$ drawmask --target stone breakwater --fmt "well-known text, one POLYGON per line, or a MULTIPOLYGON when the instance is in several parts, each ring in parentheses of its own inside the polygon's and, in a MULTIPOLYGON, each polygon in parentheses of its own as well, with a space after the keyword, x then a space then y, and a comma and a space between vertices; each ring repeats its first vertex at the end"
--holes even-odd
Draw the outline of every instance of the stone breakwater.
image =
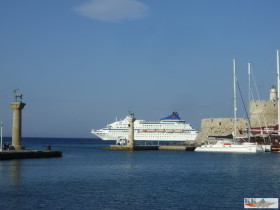
POLYGON ((62 152, 60 151, 42 150, 5 150, 0 152, 0 160, 1 160, 21 159, 38 158, 49 158, 62 157, 62 152))

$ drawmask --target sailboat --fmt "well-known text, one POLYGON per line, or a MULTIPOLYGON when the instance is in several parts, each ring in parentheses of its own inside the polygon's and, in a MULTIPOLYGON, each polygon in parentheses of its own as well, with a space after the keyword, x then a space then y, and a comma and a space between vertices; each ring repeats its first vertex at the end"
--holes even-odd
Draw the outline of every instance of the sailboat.
MULTIPOLYGON (((248 131, 248 138, 250 142, 259 144, 260 145, 267 151, 278 152, 280 152, 280 132, 279 128, 280 118, 280 77, 279 56, 279 50, 277 50, 276 53, 276 57, 277 65, 276 63, 277 71, 277 88, 278 88, 277 92, 278 112, 278 125, 271 126, 259 127, 250 128, 250 125, 249 128, 245 130, 248 131), (254 137, 250 137, 250 134, 256 135, 254 137)), ((243 132, 245 131, 240 131, 243 132)))
POLYGON ((237 81, 236 76, 235 63, 235 59, 233 59, 233 63, 234 87, 234 131, 233 140, 218 140, 216 144, 206 143, 205 143, 199 147, 198 147, 193 151, 200 152, 227 152, 234 153, 238 152, 245 153, 249 153, 264 152, 264 149, 256 142, 238 142, 236 139, 237 129, 236 110, 236 83, 237 81))
MULTIPOLYGON (((237 140, 242 142, 244 141, 248 141, 252 143, 256 143, 260 145, 265 152, 271 152, 271 145, 269 141, 267 141, 263 138, 263 134, 267 135, 268 134, 272 132, 272 130, 274 130, 276 126, 257 127, 251 127, 251 123, 248 114, 247 115, 248 119, 249 125, 248 129, 243 130, 239 130, 239 133, 242 134, 247 134, 247 137, 241 137, 237 140), (251 134, 255 135, 258 134, 262 134, 262 139, 260 138, 251 137, 251 134), (260 141, 255 141, 258 139, 260 141)), ((248 87, 249 92, 248 97, 249 95, 249 102, 250 104, 251 87, 250 79, 251 77, 251 63, 248 63, 248 79, 249 89, 248 87)), ((250 105, 248 106, 250 110, 250 105)), ((245 112, 247 113, 247 111, 245 112)))

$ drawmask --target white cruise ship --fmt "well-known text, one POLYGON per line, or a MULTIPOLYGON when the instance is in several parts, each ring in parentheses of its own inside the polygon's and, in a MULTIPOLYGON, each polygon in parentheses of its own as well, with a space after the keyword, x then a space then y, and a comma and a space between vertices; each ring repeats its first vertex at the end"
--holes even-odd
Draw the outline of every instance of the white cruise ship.
MULTIPOLYGON (((184 141, 193 140, 197 137, 198 133, 192 126, 185 121, 181 120, 177 112, 173 112, 172 115, 168 116, 164 118, 159 121, 155 121, 136 120, 134 123, 134 139, 142 141, 184 141)), ((112 123, 107 125, 106 128, 101 129, 97 130, 92 130, 91 133, 95 135, 104 140, 114 140, 118 141, 122 139, 128 139, 128 122, 126 117, 125 119, 120 121, 116 121, 112 123)))

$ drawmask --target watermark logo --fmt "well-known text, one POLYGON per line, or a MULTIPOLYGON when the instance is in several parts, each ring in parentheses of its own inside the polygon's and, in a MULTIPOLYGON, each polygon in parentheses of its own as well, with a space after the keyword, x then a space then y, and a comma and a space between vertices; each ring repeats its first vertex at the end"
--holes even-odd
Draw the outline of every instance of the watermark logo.
POLYGON ((278 198, 244 198, 244 208, 267 208, 271 209, 275 208, 278 209, 278 198))

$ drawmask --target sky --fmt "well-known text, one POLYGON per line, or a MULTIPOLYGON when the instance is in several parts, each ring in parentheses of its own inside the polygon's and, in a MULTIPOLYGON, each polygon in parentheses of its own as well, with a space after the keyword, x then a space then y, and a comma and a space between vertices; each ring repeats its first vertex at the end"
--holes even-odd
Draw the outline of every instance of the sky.
MULTIPOLYGON (((270 87, 276 83, 276 50, 280 48, 280 0, 274 0, 65 0, 0 0, 0 120, 4 121, 3 136, 11 136, 12 120, 12 110, 9 103, 15 100, 12 92, 16 89, 23 94, 23 101, 26 105, 22 112, 22 137, 33 137, 95 138, 90 133, 91 129, 99 129, 116 120, 124 118, 129 112, 135 113, 135 118, 155 121, 176 111, 182 118, 199 130, 202 118, 213 118, 233 117, 233 67, 232 60, 236 58, 236 68, 238 80, 245 102, 248 98, 247 62, 251 63, 256 85, 255 94, 256 100, 258 91, 261 100, 268 100, 270 87)), ((238 117, 246 117, 244 109, 241 104, 241 96, 238 96, 238 117)))

